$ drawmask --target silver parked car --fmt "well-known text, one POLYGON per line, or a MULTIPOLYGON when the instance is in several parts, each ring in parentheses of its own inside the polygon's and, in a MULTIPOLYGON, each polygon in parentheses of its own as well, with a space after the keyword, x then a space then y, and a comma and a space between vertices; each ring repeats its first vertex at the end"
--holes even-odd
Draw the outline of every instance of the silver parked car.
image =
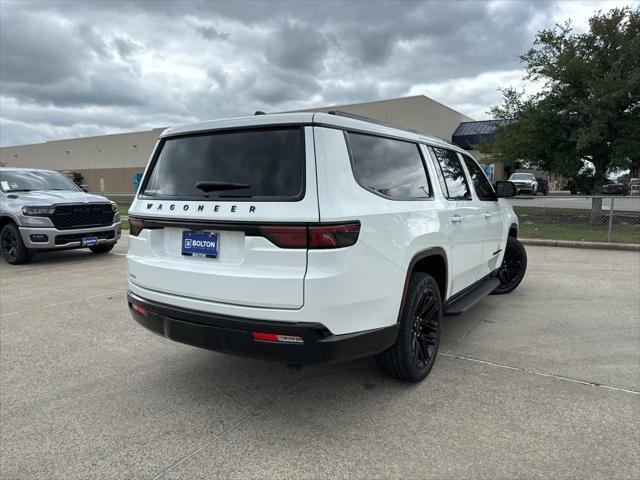
POLYGON ((10 264, 28 263, 36 251, 81 248, 88 248, 95 253, 105 253, 111 250, 121 236, 121 223, 117 205, 104 197, 86 193, 65 176, 55 171, 20 168, 0 168, 0 254, 10 264))
POLYGON ((529 173, 514 173, 509 177, 509 181, 513 182, 516 187, 517 193, 526 192, 531 194, 536 195, 538 187, 538 183, 536 178, 533 174, 529 173))

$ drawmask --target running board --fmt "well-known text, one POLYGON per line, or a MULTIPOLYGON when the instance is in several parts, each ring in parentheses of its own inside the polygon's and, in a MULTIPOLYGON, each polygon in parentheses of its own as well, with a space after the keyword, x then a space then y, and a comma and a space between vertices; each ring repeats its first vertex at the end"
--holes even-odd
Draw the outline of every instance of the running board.
POLYGON ((459 298, 454 300, 451 304, 446 304, 444 315, 447 316, 457 316, 463 314, 472 307, 479 301, 492 292, 500 285, 500 281, 494 277, 490 277, 480 283, 459 298))

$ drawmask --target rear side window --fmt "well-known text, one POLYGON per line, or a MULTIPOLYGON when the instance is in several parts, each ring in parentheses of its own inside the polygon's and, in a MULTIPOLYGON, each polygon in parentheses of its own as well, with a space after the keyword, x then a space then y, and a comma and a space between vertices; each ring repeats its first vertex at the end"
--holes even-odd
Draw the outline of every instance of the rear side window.
POLYGON ((434 147, 429 147, 437 160, 444 181, 445 193, 448 199, 455 200, 471 200, 471 196, 470 189, 464 171, 462 164, 456 152, 451 150, 434 147))
POLYGON ((303 133, 301 128, 288 128, 216 132, 165 139, 142 192, 146 196, 173 198, 222 199, 226 198, 277 201, 285 200, 292 201, 301 199, 304 193, 304 151, 303 133))
POLYGON ((348 132, 347 136, 355 175, 358 182, 366 188, 380 195, 394 199, 416 199, 429 198, 431 194, 430 184, 425 170, 424 163, 417 144, 409 142, 362 134, 348 132))
POLYGON ((485 201, 495 201, 497 198, 492 186, 479 166, 474 160, 463 154, 463 158, 471 177, 474 188, 479 199, 485 201))

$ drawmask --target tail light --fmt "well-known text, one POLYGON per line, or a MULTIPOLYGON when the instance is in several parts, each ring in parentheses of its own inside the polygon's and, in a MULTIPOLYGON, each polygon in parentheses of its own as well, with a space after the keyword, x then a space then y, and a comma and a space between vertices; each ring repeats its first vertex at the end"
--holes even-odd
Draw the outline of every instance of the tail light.
POLYGON ((138 236, 144 227, 144 221, 141 219, 130 217, 129 218, 129 226, 130 230, 129 231, 130 235, 134 236, 138 236))
POLYGON ((350 246, 355 244, 358 238, 360 229, 360 223, 348 223, 350 224, 309 226, 309 248, 319 249, 328 248, 338 248, 350 246))
POLYGON ((264 226, 260 228, 260 233, 278 247, 285 248, 307 248, 307 226, 264 226))
POLYGON ((161 226, 156 224, 156 222, 143 219, 144 218, 129 217, 129 224, 130 230, 129 232, 131 236, 138 236, 143 229, 155 229, 164 228, 161 226))
POLYGON ((354 245, 358 240, 360 229, 360 222, 353 222, 334 224, 271 225, 242 224, 234 223, 196 223, 190 224, 185 220, 166 221, 154 219, 150 220, 141 218, 129 217, 130 236, 138 236, 143 229, 160 229, 165 227, 194 228, 201 230, 236 230, 244 231, 246 236, 260 236, 264 237, 280 248, 295 249, 328 249, 348 247, 354 245))
POLYGON ((355 244, 359 236, 360 226, 360 222, 355 222, 344 224, 331 224, 299 226, 266 226, 260 227, 260 234, 277 246, 283 248, 298 248, 321 249, 341 248, 351 246, 355 244))

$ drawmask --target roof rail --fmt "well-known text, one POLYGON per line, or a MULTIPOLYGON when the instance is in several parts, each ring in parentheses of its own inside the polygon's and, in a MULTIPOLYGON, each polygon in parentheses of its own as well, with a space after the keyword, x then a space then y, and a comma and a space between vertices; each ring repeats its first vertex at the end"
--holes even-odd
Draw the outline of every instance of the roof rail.
POLYGON ((445 139, 441 139, 435 136, 419 130, 404 127, 388 122, 382 121, 369 117, 337 110, 327 111, 328 114, 338 116, 355 119, 388 127, 424 136, 431 138, 435 138, 445 142, 450 143, 445 139))

